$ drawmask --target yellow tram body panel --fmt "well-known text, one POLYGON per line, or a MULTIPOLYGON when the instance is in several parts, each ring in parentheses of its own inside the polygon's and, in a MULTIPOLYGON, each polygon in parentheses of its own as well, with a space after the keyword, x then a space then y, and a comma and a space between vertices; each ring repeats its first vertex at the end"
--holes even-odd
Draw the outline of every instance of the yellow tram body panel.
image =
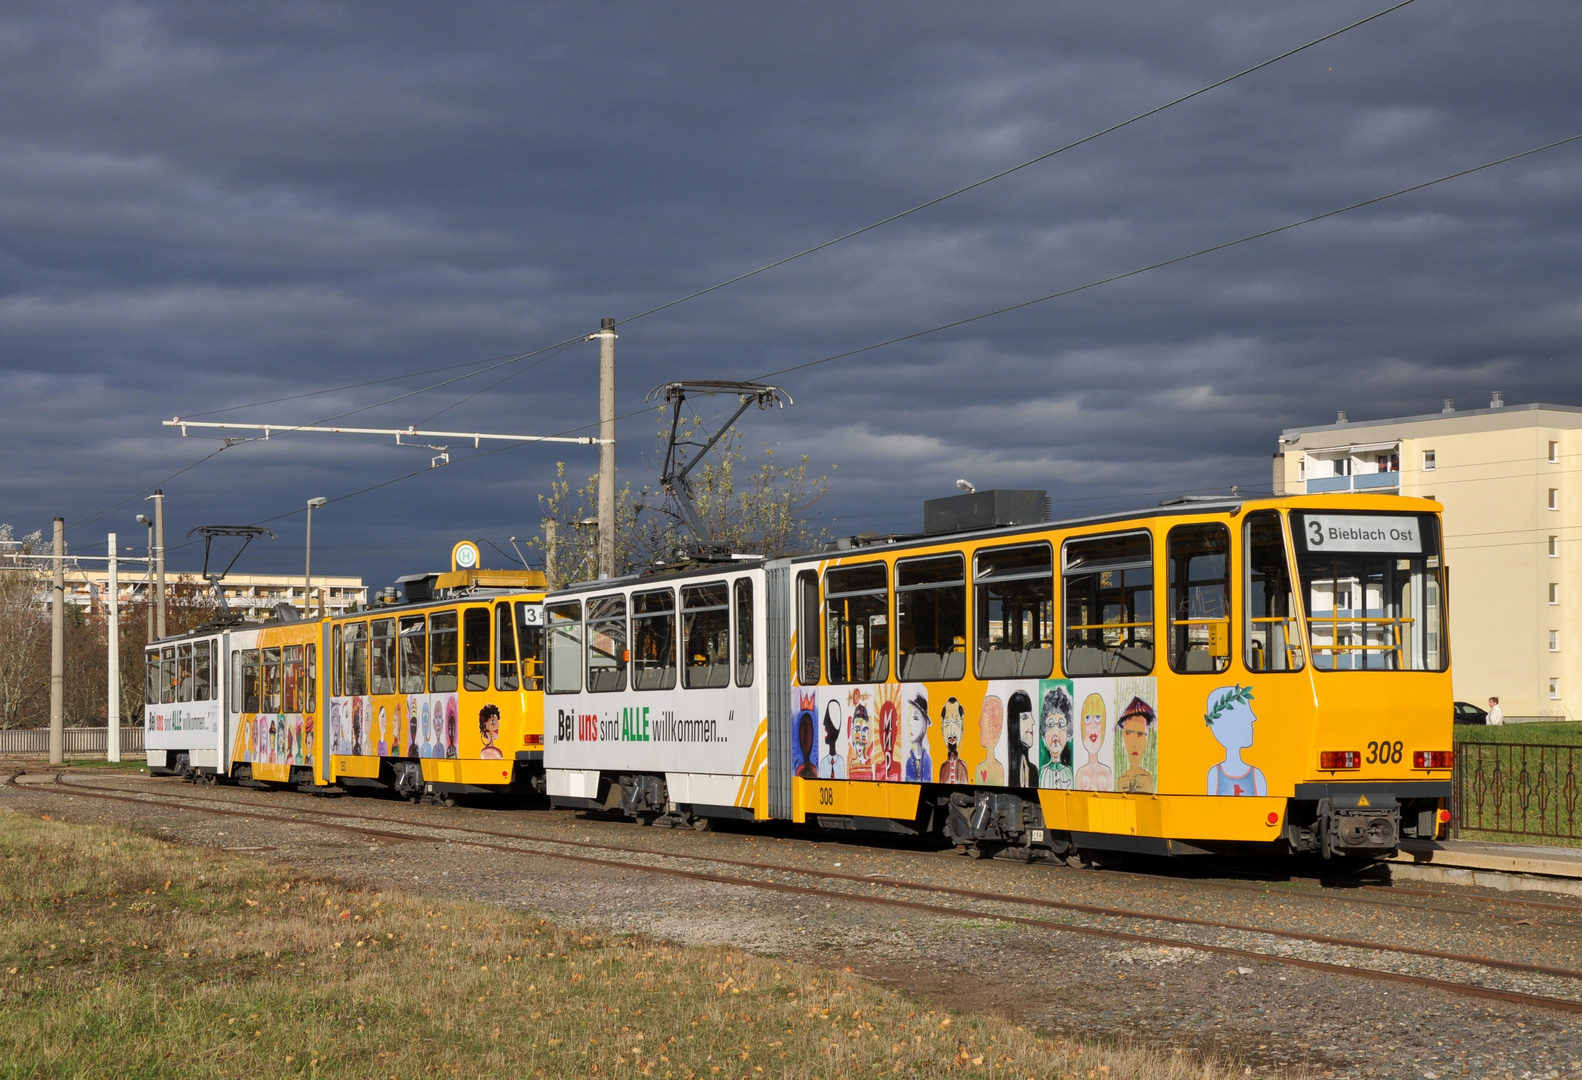
POLYGON ((1057 523, 854 548, 816 559, 792 559, 791 708, 792 820, 823 815, 909 819, 922 784, 1036 790, 1044 828, 1113 836, 1257 842, 1283 839, 1291 801, 1365 800, 1370 789, 1441 802, 1450 777, 1452 699, 1438 503, 1418 499, 1350 494, 1261 499, 1197 510, 1189 505, 1083 523, 1057 523))
MULTIPOLYGON (((325 766, 314 778, 326 786, 346 777, 500 790, 512 783, 517 765, 541 762, 543 743, 541 576, 534 571, 535 589, 467 592, 447 598, 372 609, 326 620, 328 670, 325 682, 325 766)), ((440 584, 449 587, 509 580, 507 572, 477 571, 437 575, 440 584)))

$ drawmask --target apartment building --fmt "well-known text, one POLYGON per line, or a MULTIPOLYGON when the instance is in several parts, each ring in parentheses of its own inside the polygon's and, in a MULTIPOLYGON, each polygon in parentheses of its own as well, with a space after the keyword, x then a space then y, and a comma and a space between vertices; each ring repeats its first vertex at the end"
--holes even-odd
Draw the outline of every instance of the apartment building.
POLYGON ((1456 699, 1485 705, 1490 696, 1499 696, 1507 717, 1582 718, 1582 577, 1576 572, 1582 555, 1582 492, 1575 480, 1582 447, 1582 407, 1545 404, 1505 405, 1497 392, 1486 409, 1458 410, 1447 400, 1441 413, 1349 423, 1342 412, 1334 424, 1285 430, 1273 462, 1273 484, 1276 494, 1352 492, 1388 493, 1436 500, 1444 506, 1445 563, 1448 569, 1451 656, 1456 699))
MULTIPOLYGON (((291 578, 265 575, 231 574, 222 581, 221 588, 232 611, 242 613, 249 619, 265 619, 276 604, 287 603, 302 610, 304 586, 302 576, 291 578)), ((326 614, 338 614, 368 606, 368 590, 360 577, 313 576, 313 611, 317 612, 322 598, 326 614)), ((98 610, 108 589, 108 578, 101 561, 97 570, 86 565, 76 566, 69 559, 66 583, 67 602, 98 610)), ((123 604, 142 598, 150 583, 139 565, 129 572, 124 567, 118 575, 120 599, 123 604)), ((196 575, 167 573, 167 590, 176 583, 209 594, 210 586, 196 575)))

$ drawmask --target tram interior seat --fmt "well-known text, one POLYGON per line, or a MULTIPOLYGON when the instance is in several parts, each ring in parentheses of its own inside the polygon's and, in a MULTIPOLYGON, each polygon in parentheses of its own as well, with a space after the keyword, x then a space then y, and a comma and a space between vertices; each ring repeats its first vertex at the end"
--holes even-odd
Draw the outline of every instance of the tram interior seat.
POLYGON ((979 656, 978 675, 984 679, 1003 679, 1016 677, 1020 659, 1020 652, 1006 649, 980 650, 979 656))
POLYGON ((590 667, 588 671, 588 692, 604 692, 615 691, 621 687, 623 670, 615 665, 605 667, 590 667))
POLYGON ((1109 671, 1116 674, 1139 674, 1146 673, 1152 669, 1154 661, 1154 649, 1146 646, 1124 646, 1113 657, 1109 671))
POLYGON ((1206 649, 1192 648, 1185 653, 1183 670, 1188 673, 1211 673, 1216 671, 1215 660, 1206 649))
POLYGON ((940 679, 953 680, 961 679, 965 673, 965 665, 966 653, 962 651, 955 651, 943 655, 940 679))
POLYGON ((720 688, 729 686, 730 668, 728 663, 720 661, 716 662, 694 663, 689 670, 686 684, 688 688, 720 688))
POLYGON ((928 650, 916 650, 902 655, 899 674, 902 681, 934 681, 940 679, 943 668, 942 657, 936 652, 928 650))
POLYGON ((887 652, 878 652, 875 657, 873 664, 871 677, 873 681, 887 681, 889 672, 889 662, 887 652))
POLYGON ((1087 676, 1104 674, 1108 666, 1108 655, 1105 651, 1087 646, 1079 646, 1068 650, 1064 667, 1067 676, 1087 676))
POLYGON ((675 668, 671 666, 663 666, 655 664, 638 667, 633 671, 633 690, 657 690, 675 686, 675 668))
POLYGON ((1020 660, 1017 673, 1019 677, 1045 677, 1052 673, 1052 649, 1047 648, 1024 649, 1020 654, 1020 660))

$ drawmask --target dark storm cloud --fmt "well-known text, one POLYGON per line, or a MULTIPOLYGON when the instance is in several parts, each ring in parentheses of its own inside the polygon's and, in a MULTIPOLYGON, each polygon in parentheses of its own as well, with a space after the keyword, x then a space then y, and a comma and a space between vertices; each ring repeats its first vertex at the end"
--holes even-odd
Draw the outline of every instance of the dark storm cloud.
MULTIPOLYGON (((1374 6, 803 4, 494 5, 72 3, 10 6, 0 21, 0 442, 6 461, 0 519, 33 529, 57 512, 73 523, 190 464, 222 444, 178 437, 157 420, 524 351, 590 330, 884 216, 1177 96, 1375 10, 1374 6)), ((1048 486, 1062 509, 1181 490, 1265 486, 1275 434, 1293 423, 1437 411, 1440 399, 1581 402, 1578 201, 1582 148, 1570 147, 1238 249, 785 377, 795 408, 746 418, 746 437, 837 469, 824 513, 841 529, 913 527, 920 502, 965 475, 981 485, 1048 486)), ((1062 289, 1387 192, 1582 130, 1575 5, 1417 2, 1404 10, 1099 141, 809 258, 620 328, 621 411, 636 413, 648 388, 674 377, 750 377, 1062 289)), ((327 508, 320 517, 321 568, 386 578, 440 560, 457 535, 530 536, 556 460, 585 477, 595 458, 581 447, 513 449, 483 457, 452 439, 456 464, 327 508)), ((356 423, 544 433, 586 427, 594 416, 594 346, 583 345, 372 410, 368 406, 446 377, 438 374, 221 414, 235 419, 356 423)), ((167 484, 173 534, 202 522, 261 520, 423 468, 431 451, 300 435, 238 445, 167 484)), ((622 421, 622 471, 639 488, 653 471, 653 414, 622 421)), ((100 546, 105 528, 138 539, 131 504, 73 531, 73 544, 100 546)), ((290 519, 254 568, 298 566, 298 519, 290 519)))

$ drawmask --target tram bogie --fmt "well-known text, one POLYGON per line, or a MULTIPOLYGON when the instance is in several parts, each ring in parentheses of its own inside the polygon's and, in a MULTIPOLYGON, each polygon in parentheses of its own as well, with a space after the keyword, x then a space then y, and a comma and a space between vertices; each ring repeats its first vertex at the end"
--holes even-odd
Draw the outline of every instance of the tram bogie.
POLYGON ((1293 851, 1368 857, 1393 851, 1403 837, 1434 838, 1448 816, 1451 697, 1438 505, 1424 500, 1347 495, 1178 504, 1136 513, 846 545, 820 554, 583 584, 547 595, 546 778, 551 803, 622 811, 641 821, 723 815, 899 833, 934 833, 971 852, 1084 859, 1101 852, 1183 854, 1293 851))

